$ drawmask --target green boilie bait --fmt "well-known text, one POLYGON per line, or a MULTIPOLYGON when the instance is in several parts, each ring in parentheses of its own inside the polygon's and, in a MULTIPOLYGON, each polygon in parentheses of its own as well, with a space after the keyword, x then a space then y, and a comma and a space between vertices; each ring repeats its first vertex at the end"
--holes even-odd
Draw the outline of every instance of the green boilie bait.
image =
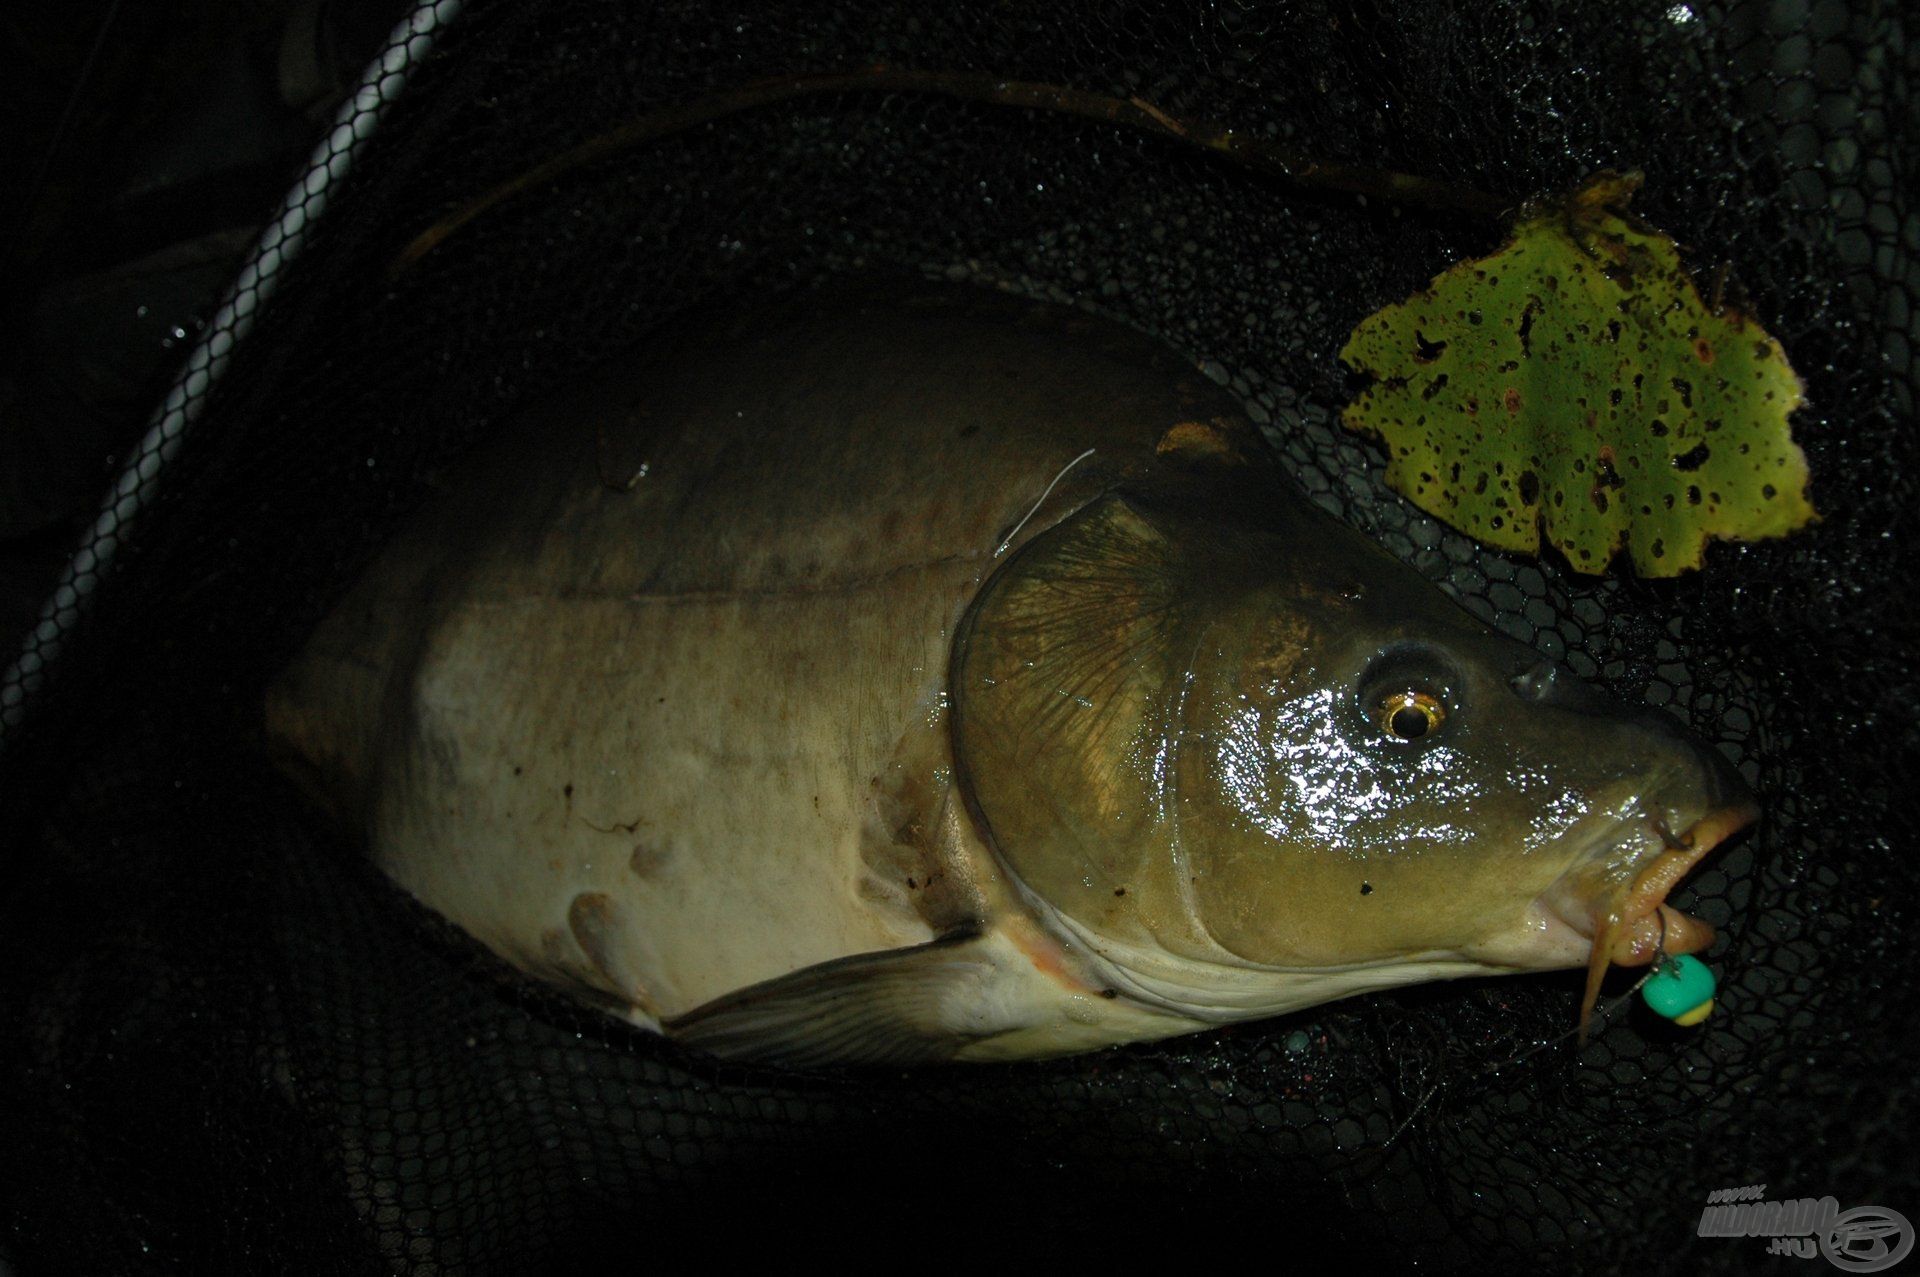
POLYGON ((1705 1020, 1713 1009, 1716 980, 1710 969, 1691 955, 1668 956, 1649 976, 1641 988, 1642 999, 1654 1012, 1683 1026, 1691 1027, 1705 1020))

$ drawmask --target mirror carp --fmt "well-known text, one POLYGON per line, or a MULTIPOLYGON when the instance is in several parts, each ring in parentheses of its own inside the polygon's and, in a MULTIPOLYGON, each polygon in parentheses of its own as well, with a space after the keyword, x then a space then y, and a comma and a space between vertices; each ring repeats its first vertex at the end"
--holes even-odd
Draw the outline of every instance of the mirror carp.
POLYGON ((1231 396, 1147 338, 1087 315, 983 292, 814 294, 741 317, 691 322, 594 380, 553 397, 476 449, 323 623, 267 696, 267 732, 285 766, 356 830, 386 874, 518 969, 702 1052, 796 1067, 1052 1056, 1267 1017, 1376 989, 1454 977, 1586 967, 1585 1024, 1606 967, 1703 949, 1713 929, 1664 903, 1683 873, 1757 814, 1753 796, 1721 755, 1658 711, 1614 702, 1470 615, 1427 580, 1307 500, 1231 396))

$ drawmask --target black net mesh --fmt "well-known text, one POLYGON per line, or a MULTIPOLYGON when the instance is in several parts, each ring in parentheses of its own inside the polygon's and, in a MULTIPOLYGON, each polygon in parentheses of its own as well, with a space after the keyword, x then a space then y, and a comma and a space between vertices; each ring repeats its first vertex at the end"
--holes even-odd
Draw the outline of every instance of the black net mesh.
POLYGON ((998 1253, 1083 1257, 1091 1245, 1252 1245, 1282 1264, 1324 1247, 1398 1266, 1672 1263, 1746 1270, 1765 1244, 1693 1236, 1708 1191, 1742 1184, 1919 1212, 1911 1128, 1915 844, 1897 795, 1915 773, 1913 353, 1920 219, 1911 208, 1914 62, 1898 5, 1774 0, 1749 5, 1505 2, 1236 5, 603 4, 473 3, 414 66, 293 259, 259 262, 275 287, 167 463, 136 472, 143 511, 35 650, 50 657, 31 703, 9 706, 0 877, 0 1219, 23 1270, 567 1271, 594 1257, 642 1263, 664 1245, 837 1244, 880 1260, 998 1253), (1661 704, 1733 755, 1768 802, 1766 821, 1675 900, 1720 927, 1721 1012, 1690 1035, 1620 1011, 1588 1046, 1526 1050, 1571 1024, 1579 977, 1460 983, 1367 998, 1261 1025, 1050 1063, 814 1078, 714 1067, 532 991, 383 882, 259 760, 254 712, 261 687, 446 462, 512 406, 560 385, 693 304, 743 301, 828 276, 890 272, 996 284, 1118 317, 1200 362, 1265 422, 1304 486, 1491 621, 1622 695, 1661 704), (1713 550, 1707 572, 1677 582, 1599 581, 1476 548, 1384 491, 1379 453, 1336 425, 1351 386, 1334 356, 1352 323, 1495 237, 1476 224, 1298 189, 1116 124, 905 91, 828 93, 732 114, 581 166, 486 213, 406 271, 389 270, 407 240, 466 199, 628 119, 763 79, 881 65, 1006 76, 1149 100, 1178 118, 1222 121, 1314 156, 1412 171, 1515 196, 1562 187, 1603 166, 1647 171, 1638 210, 1682 241, 1703 276, 1724 263, 1807 379, 1810 405, 1796 420, 1825 520, 1789 541, 1713 550))

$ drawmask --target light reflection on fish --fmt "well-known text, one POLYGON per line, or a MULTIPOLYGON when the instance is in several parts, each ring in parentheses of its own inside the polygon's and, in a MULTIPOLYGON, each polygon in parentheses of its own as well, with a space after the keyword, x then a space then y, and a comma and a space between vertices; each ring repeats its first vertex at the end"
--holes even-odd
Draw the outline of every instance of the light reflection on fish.
POLYGON ((742 321, 697 325, 509 428, 454 478, 325 622, 268 698, 268 727, 288 765, 358 829, 388 874, 512 963, 599 1006, 703 1051, 801 1066, 1057 1055, 1265 1017, 1374 989, 1457 976, 1587 966, 1591 1002, 1605 966, 1704 948, 1712 930, 1662 903, 1683 872, 1756 813, 1750 793, 1719 755, 1659 713, 1616 705, 1477 621, 1414 572, 1305 501, 1227 396, 1141 338, 1084 316, 962 291, 888 302, 869 294, 797 301, 742 321))

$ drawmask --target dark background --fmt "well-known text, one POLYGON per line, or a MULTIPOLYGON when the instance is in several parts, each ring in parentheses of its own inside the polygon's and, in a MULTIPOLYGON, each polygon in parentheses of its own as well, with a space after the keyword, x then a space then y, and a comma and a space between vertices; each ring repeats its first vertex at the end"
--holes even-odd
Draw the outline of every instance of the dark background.
POLYGON ((191 340, 199 337, 223 290, 350 87, 410 5, 389 0, 76 0, 54 4, 30 0, 0 9, 0 41, 9 123, 0 133, 0 272, 0 321, 13 339, 0 346, 0 637, 10 657, 92 515, 118 461, 138 438, 191 340))
MULTIPOLYGON (((328 213, 200 410, 187 446, 140 485, 147 507, 60 629, 45 685, 0 748, 0 1245, 24 1271, 543 1272, 726 1254, 994 1264, 1174 1250, 1182 1263, 1304 1267, 1326 1257, 1385 1268, 1766 1271, 1760 1243, 1693 1237, 1708 1191, 1747 1184, 1920 1214, 1912 1130, 1915 860, 1914 483, 1914 53, 1901 9, 1872 3, 1560 4, 1545 0, 1281 5, 620 4, 471 3, 328 193, 328 213), (1571 1023, 1578 975, 1408 989, 1225 1032, 1040 1065, 813 1078, 713 1067, 528 990, 393 891, 261 761, 253 724, 258 689, 440 471, 490 425, 699 305, 729 306, 839 277, 968 281, 1053 299, 1138 327, 1218 375, 1269 428, 1302 487, 1490 621, 1622 697, 1662 706, 1727 752, 1767 800, 1761 828, 1705 865, 1676 902, 1717 924, 1721 1011, 1696 1035, 1623 1011, 1588 1046, 1531 1051, 1571 1023), (407 272, 391 266, 412 235, 478 193, 626 120, 772 76, 883 64, 1011 76, 1148 99, 1183 118, 1223 120, 1299 151, 1522 195, 1560 189, 1604 166, 1647 171, 1639 211, 1678 238, 1701 275, 1725 266, 1809 383, 1797 421, 1824 521, 1789 541, 1712 549, 1706 572, 1674 582, 1598 579, 1473 547, 1384 491, 1377 451, 1336 424, 1352 384, 1333 356, 1354 321, 1499 238, 1496 227, 1296 188, 1112 125, 905 93, 835 95, 732 116, 577 169, 484 216, 407 272)), ((4 303, 14 340, 0 358, 0 498, 9 630, 24 627, 245 254, 396 14, 390 5, 14 5, 3 18, 21 127, 8 130, 4 303)))

